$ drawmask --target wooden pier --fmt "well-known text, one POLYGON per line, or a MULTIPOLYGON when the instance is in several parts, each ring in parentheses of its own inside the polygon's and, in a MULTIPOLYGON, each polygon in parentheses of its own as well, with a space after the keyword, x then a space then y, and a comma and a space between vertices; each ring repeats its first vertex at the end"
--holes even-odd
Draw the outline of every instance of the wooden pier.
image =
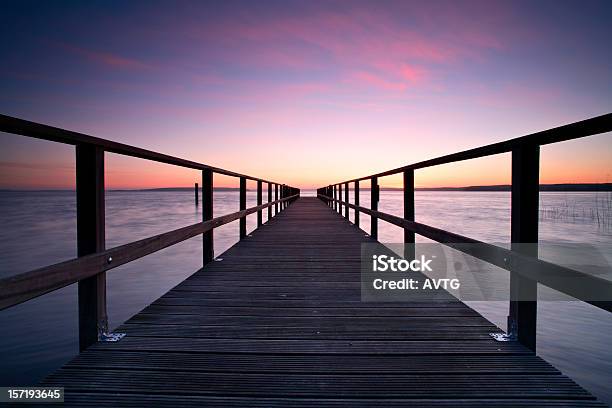
POLYGON ((300 198, 281 214, 224 253, 221 260, 210 263, 115 330, 127 334, 119 343, 96 343, 44 381, 43 386, 65 386, 69 404, 83 406, 163 405, 168 406, 350 406, 426 406, 533 406, 599 406, 588 393, 521 344, 514 342, 495 342, 488 333, 499 330, 479 314, 449 295, 446 301, 391 303, 363 303, 360 299, 360 244, 374 241, 316 198, 300 198))
POLYGON ((537 242, 539 146, 612 131, 612 113, 543 132, 461 152, 317 189, 317 197, 306 198, 294 187, 78 133, 0 115, 0 131, 76 146, 77 258, 0 280, 0 310, 78 282, 80 355, 42 381, 41 385, 66 388, 66 406, 115 407, 154 406, 334 407, 604 407, 591 394, 536 355, 537 298, 520 298, 537 292, 537 284, 543 284, 607 311, 612 311, 612 281, 544 261, 513 244, 537 242), (500 329, 445 291, 438 291, 434 297, 403 302, 363 302, 361 298, 361 248, 364 243, 376 244, 379 219, 404 229, 404 243, 413 243, 418 233, 511 272, 509 330, 504 341, 496 341, 490 333, 505 335, 500 329), (414 221, 414 171, 421 168, 507 152, 512 153, 512 249, 505 249, 414 221), (114 248, 104 248, 104 163, 105 151, 201 171, 203 221, 114 248), (201 236, 203 268, 110 333, 106 319, 106 273, 119 266, 196 236, 201 236), (213 216, 213 173, 239 178, 238 212, 213 216), (378 210, 380 176, 404 174, 404 212, 402 218, 378 210), (213 254, 213 229, 238 220, 240 242, 221 255, 213 254), (360 207, 358 193, 349 203, 349 189, 359 192, 360 180, 370 183, 371 207, 360 207), (247 179, 257 183, 257 207, 246 208, 247 179), (370 235, 358 228, 360 213, 371 216, 370 235), (256 214, 258 228, 247 236, 246 216, 256 214), (580 285, 558 283, 554 277, 580 278, 580 285), (485 251, 456 246, 464 243, 477 244, 485 251), (268 202, 263 201, 265 184, 268 202), (264 225, 263 211, 269 215, 264 225))

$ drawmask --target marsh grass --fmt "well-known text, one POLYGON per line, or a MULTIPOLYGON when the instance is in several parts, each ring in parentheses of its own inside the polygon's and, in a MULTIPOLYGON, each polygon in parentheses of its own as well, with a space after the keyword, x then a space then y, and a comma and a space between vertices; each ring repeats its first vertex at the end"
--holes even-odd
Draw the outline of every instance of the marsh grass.
POLYGON ((570 197, 566 197, 563 203, 552 205, 546 205, 541 195, 540 199, 539 219, 550 221, 561 220, 566 221, 570 220, 579 223, 589 223, 595 225, 600 228, 612 228, 612 192, 597 192, 594 196, 594 200, 591 205, 587 205, 570 200, 570 197))

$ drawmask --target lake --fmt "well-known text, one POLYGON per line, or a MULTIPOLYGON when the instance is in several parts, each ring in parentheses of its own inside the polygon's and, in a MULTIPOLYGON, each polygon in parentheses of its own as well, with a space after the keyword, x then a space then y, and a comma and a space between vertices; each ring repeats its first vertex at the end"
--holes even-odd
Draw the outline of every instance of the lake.
MULTIPOLYGON (((3 335, 0 341, 0 385, 26 385, 34 383, 72 358, 78 351, 76 284, 0 312, 0 325, 3 335)), ((76 257, 76 199, 73 191, 44 191, 10 192, 0 192, 0 277, 8 276, 76 257)), ((612 315, 582 302, 568 301, 538 302, 538 354, 608 404, 612 404, 612 360, 609 346, 612 335, 612 315)), ((194 238, 110 271, 107 275, 108 314, 110 327, 116 327, 201 267, 201 237, 194 238)), ((200 221, 202 208, 195 206, 192 191, 108 191, 106 198, 106 247, 110 248, 200 221)), ((508 242, 510 238, 510 192, 466 192, 416 191, 416 221, 488 242, 508 242)), ((611 264, 612 235, 610 193, 564 192, 545 192, 540 194, 540 243, 588 243, 598 249, 611 264)), ((505 330, 508 303, 500 301, 473 301, 468 304, 505 330)), ((219 255, 238 240, 238 221, 215 229, 215 255, 219 255)), ((215 191, 214 214, 218 216, 238 210, 238 193, 234 191, 215 191)), ((379 211, 402 215, 402 193, 397 191, 382 191, 379 211)), ((402 229, 381 221, 379 225, 379 241, 384 242, 403 242, 402 229)), ((369 191, 361 191, 360 200, 362 206, 369 207, 369 191)), ((247 193, 247 208, 256 205, 255 191, 247 193)), ((247 218, 248 232, 256 226, 256 217, 255 213, 247 218)), ((361 227, 369 233, 369 217, 361 214, 361 227)), ((303 195, 313 195, 313 191, 304 191, 303 195)), ((264 223, 268 214, 264 210, 264 223)))

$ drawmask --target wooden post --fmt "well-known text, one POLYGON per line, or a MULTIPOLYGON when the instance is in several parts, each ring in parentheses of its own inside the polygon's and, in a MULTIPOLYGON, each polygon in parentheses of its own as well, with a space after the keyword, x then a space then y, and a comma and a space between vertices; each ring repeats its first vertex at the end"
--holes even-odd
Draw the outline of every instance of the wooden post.
POLYGON ((333 207, 334 211, 337 211, 337 207, 338 205, 337 201, 335 201, 337 198, 337 187, 335 184, 333 187, 333 199, 334 199, 333 203, 333 207))
POLYGON ((338 187, 338 200, 340 201, 339 204, 339 208, 338 210, 341 215, 343 211, 343 208, 342 195, 343 189, 342 184, 339 184, 338 187))
MULTIPOLYGON (((257 181, 257 205, 260 206, 262 205, 262 181, 257 181)), ((257 226, 259 229, 263 223, 263 217, 262 210, 258 210, 257 213, 257 226)))
MULTIPOLYGON (((202 210, 202 220, 207 221, 213 219, 213 174, 212 170, 206 169, 202 171, 202 201, 203 205, 202 210)), ((203 250, 203 265, 205 265, 214 259, 214 244, 213 229, 202 234, 203 250)))
POLYGON ((345 204, 344 215, 346 219, 349 219, 349 205, 348 207, 349 199, 349 190, 348 183, 345 183, 344 188, 345 204))
MULTIPOLYGON (((512 249, 537 258, 539 195, 539 145, 528 145, 512 150, 512 186, 511 209, 511 235, 512 249)), ((511 273, 510 280, 510 311, 508 319, 508 334, 517 338, 519 342, 535 352, 536 348, 537 310, 537 282, 521 276, 515 273, 511 273)))
MULTIPOLYGON (((285 185, 281 185, 280 190, 280 197, 281 199, 285 198, 286 191, 286 187, 285 185)), ((286 202, 284 201, 282 201, 280 205, 281 210, 282 212, 285 208, 286 202)))
MULTIPOLYGON (((355 206, 359 208, 360 202, 359 198, 360 192, 359 185, 359 181, 355 181, 354 184, 354 198, 355 206)), ((354 224, 358 227, 360 227, 360 214, 358 209, 356 208, 354 212, 355 219, 354 220, 354 224)))
MULTIPOLYGON (((272 183, 268 182, 267 192, 268 202, 269 203, 273 202, 272 201, 272 183)), ((268 218, 267 222, 268 221, 272 218, 272 206, 269 206, 267 209, 268 218)))
MULTIPOLYGON (((378 211, 379 189, 378 184, 377 177, 371 177, 371 210, 378 211)), ((378 218, 374 216, 371 216, 371 225, 370 234, 372 238, 377 239, 378 237, 378 218)))
MULTIPOLYGON (((278 199, 278 184, 275 184, 275 194, 274 192, 275 201, 279 200, 278 199)), ((275 213, 274 211, 275 216, 277 215, 279 211, 279 207, 278 203, 275 203, 274 208, 275 206, 275 213)))
POLYGON ((198 183, 195 183, 194 194, 195 192, 195 203, 197 207, 199 203, 198 184, 198 183))
MULTIPOLYGON (((403 218, 410 221, 415 221, 415 210, 414 187, 414 170, 410 169, 403 172, 403 203, 404 207, 403 218)), ((415 255, 414 247, 415 241, 415 233, 405 228, 404 229, 404 242, 405 246, 404 257, 409 260, 414 259, 415 255)))
MULTIPOLYGON (((245 177, 240 177, 240 181, 239 204, 239 210, 241 211, 246 209, 246 189, 247 181, 245 177)), ((239 219, 239 236, 241 240, 247 236, 246 230, 246 216, 244 216, 239 219)))
MULTIPOLYGON (((104 179, 104 152, 102 148, 90 145, 76 145, 76 192, 77 214, 77 253, 80 257, 105 250, 105 202, 104 179)), ((108 323, 106 307, 106 280, 105 271, 94 276, 78 281, 79 338, 79 347, 82 351, 97 341, 104 334, 108 333, 108 323)), ((109 262, 113 261, 109 258, 109 262)))

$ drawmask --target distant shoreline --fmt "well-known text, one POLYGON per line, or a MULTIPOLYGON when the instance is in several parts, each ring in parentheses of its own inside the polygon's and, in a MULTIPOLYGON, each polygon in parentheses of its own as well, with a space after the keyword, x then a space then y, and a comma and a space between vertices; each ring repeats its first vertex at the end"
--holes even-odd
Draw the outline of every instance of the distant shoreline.
MULTIPOLYGON (((540 184, 539 189, 541 191, 558 191, 563 192, 583 191, 587 192, 602 191, 612 191, 612 183, 578 183, 576 184, 540 184)), ((414 188, 418 191, 511 191, 511 185, 491 185, 489 186, 475 186, 453 187, 414 188)), ((402 190, 400 187, 395 190, 402 190)), ((382 188, 382 190, 387 190, 387 188, 382 188)))
MULTIPOLYGON (((612 183, 569 183, 565 184, 540 184, 540 191, 547 192, 612 192, 612 183)), ((445 191, 482 192, 511 191, 511 185, 486 185, 483 186, 445 187, 418 187, 414 189, 417 191, 445 191)), ((138 189, 110 189, 106 191, 121 192, 127 191, 132 192, 145 192, 166 191, 170 192, 174 191, 179 192, 193 191, 194 187, 170 187, 166 188, 138 189)), ((0 189, 0 192, 51 192, 74 191, 74 189, 0 189)), ((212 191, 239 191, 239 187, 217 187, 212 191)), ((390 187, 381 187, 381 191, 402 191, 402 188, 390 187)), ((370 188, 362 188, 361 190, 370 190, 370 188)), ((256 190, 250 189, 246 190, 252 192, 256 190)), ((307 191, 316 189, 302 189, 307 191)))

